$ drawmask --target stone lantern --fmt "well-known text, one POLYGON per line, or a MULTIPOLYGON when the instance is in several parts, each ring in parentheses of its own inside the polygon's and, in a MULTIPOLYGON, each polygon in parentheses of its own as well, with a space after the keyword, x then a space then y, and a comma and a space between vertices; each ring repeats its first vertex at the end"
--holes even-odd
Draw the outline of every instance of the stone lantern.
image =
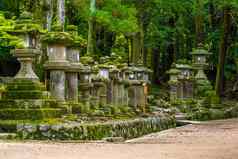
POLYGON ((77 31, 77 27, 72 25, 68 25, 67 28, 68 32, 72 35, 73 39, 72 43, 70 43, 67 47, 67 60, 69 61, 70 65, 66 71, 67 92, 67 100, 70 101, 78 102, 78 84, 79 78, 78 80, 79 73, 82 69, 83 66, 82 65, 80 62, 80 50, 83 44, 82 40, 78 36, 77 31))
POLYGON ((66 71, 66 75, 67 89, 67 100, 70 101, 78 102, 78 85, 79 81, 78 77, 80 72, 83 68, 83 67, 79 60, 79 53, 78 49, 74 47, 71 47, 67 49, 67 58, 70 63, 70 65, 66 71))
POLYGON ((128 96, 130 84, 132 79, 134 79, 135 75, 134 77, 134 74, 128 66, 123 66, 125 67, 121 68, 122 80, 123 86, 124 84, 123 89, 124 87, 123 101, 122 105, 128 106, 129 104, 129 94, 128 96))
POLYGON ((208 64, 207 57, 212 54, 207 51, 208 50, 203 49, 202 45, 200 44, 198 48, 199 49, 194 50, 191 54, 193 57, 193 66, 196 71, 195 79, 196 89, 196 96, 198 96, 200 97, 204 95, 204 90, 207 90, 209 88, 213 89, 211 84, 208 80, 206 75, 204 71, 207 68, 208 64))
POLYGON ((204 72, 204 70, 208 65, 207 57, 212 54, 207 51, 208 50, 203 49, 202 45, 200 44, 198 48, 199 49, 194 50, 191 54, 193 57, 193 66, 195 70, 196 68, 197 72, 195 76, 195 79, 200 79, 198 80, 202 79, 206 80, 207 78, 207 77, 204 72))
POLYGON ((181 72, 181 71, 175 68, 175 65, 173 65, 171 69, 167 72, 169 75, 170 81, 169 79, 170 93, 170 101, 175 101, 177 98, 178 89, 178 85, 179 81, 178 82, 178 77, 181 72))
POLYGON ((179 73, 178 78, 182 80, 186 80, 187 78, 187 80, 192 78, 193 74, 193 70, 192 66, 191 66, 188 64, 176 64, 176 69, 180 70, 180 75, 179 73))
POLYGON ((123 97, 122 96, 120 88, 121 87, 120 78, 119 79, 120 75, 119 73, 120 73, 119 69, 115 68, 117 67, 113 67, 109 70, 110 84, 110 90, 111 94, 110 92, 111 97, 109 99, 113 105, 119 105, 121 104, 120 100, 121 101, 123 97))
POLYGON ((79 86, 80 90, 80 101, 87 105, 90 105, 90 91, 92 87, 91 78, 91 70, 90 66, 86 66, 88 65, 84 66, 82 70, 80 72, 80 82, 79 86))
POLYGON ((143 112, 145 112, 146 102, 147 99, 146 98, 144 90, 144 87, 143 82, 144 84, 143 77, 143 70, 140 69, 136 67, 130 67, 129 70, 130 70, 129 75, 129 86, 128 90, 129 102, 129 106, 133 107, 136 111, 143 112))
POLYGON ((38 50, 36 43, 36 34, 39 33, 39 26, 31 20, 29 13, 23 13, 14 28, 15 29, 9 32, 18 36, 23 41, 22 46, 17 46, 13 53, 17 58, 20 61, 21 67, 19 71, 13 80, 7 83, 6 90, 3 97, 2 105, 9 105, 9 100, 11 101, 10 105, 12 110, 18 113, 9 113, 9 108, 1 109, 1 113, 4 114, 4 119, 11 120, 41 120, 47 118, 58 118, 65 113, 65 110, 59 108, 57 102, 50 98, 50 94, 46 91, 46 87, 41 83, 40 83, 39 79, 32 69, 32 62, 36 56, 36 55, 40 54, 40 50, 38 50), (52 108, 52 103, 53 101, 54 108, 52 108))
POLYGON ((176 64, 176 70, 177 68, 180 72, 178 76, 179 83, 178 84, 178 98, 184 99, 188 98, 192 98, 193 96, 193 68, 188 64, 176 64))
POLYGON ((65 32, 49 32, 43 36, 42 41, 48 45, 48 60, 44 65, 45 69, 50 72, 50 91, 53 97, 60 101, 65 101, 66 94, 65 96, 66 87, 65 85, 66 79, 66 72, 69 68, 70 67, 70 63, 67 59, 67 45, 71 43, 72 43, 73 39, 72 39, 71 35, 65 32))
POLYGON ((22 48, 20 48, 16 49, 13 53, 16 58, 17 56, 18 61, 19 61, 21 66, 19 71, 15 77, 15 79, 26 79, 35 81, 39 81, 39 79, 35 73, 32 68, 32 64, 36 56, 40 54, 42 52, 41 51, 37 49, 37 43, 36 43, 38 35, 40 34, 40 29, 39 31, 40 26, 37 24, 31 24, 33 23, 33 19, 31 14, 27 12, 23 12, 18 20, 17 19, 17 24, 15 25, 13 30, 9 31, 10 34, 15 35, 21 39, 22 41, 22 48))
POLYGON ((92 80, 93 86, 92 93, 93 99, 91 101, 91 105, 96 106, 102 105, 106 105, 107 101, 107 80, 103 78, 102 79, 100 75, 99 74, 99 69, 97 65, 92 67, 92 77, 93 75, 92 80))

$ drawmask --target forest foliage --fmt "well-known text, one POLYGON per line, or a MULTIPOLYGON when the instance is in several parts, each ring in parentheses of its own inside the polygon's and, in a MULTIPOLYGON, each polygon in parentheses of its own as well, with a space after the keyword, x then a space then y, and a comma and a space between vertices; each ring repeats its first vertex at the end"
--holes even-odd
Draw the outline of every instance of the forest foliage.
MULTIPOLYGON (((172 63, 191 60, 190 52, 196 48, 201 42, 207 50, 213 54, 209 59, 209 78, 213 80, 215 86, 215 77, 218 71, 216 70, 225 70, 220 75, 221 79, 224 77, 228 80, 235 80, 238 70, 238 1, 236 0, 96 0, 65 0, 66 6, 66 30, 68 25, 76 25, 78 28, 78 34, 87 40, 89 34, 88 29, 89 22, 91 22, 93 28, 91 32, 93 40, 93 45, 91 48, 94 56, 109 56, 112 52, 123 57, 125 62, 134 63, 142 62, 145 65, 153 69, 155 82, 165 81, 167 78, 166 71, 170 68, 172 63), (93 13, 90 4, 95 1, 95 7, 93 13)), ((36 20, 46 29, 46 12, 49 8, 45 0, 0 0, 0 18, 1 22, 0 27, 0 39, 1 55, 7 54, 3 48, 16 45, 17 38, 7 34, 6 29, 13 26, 15 21, 23 11, 31 12, 36 20), (6 42, 5 38, 10 39, 6 42)), ((56 4, 57 0, 52 0, 52 4, 56 4)), ((216 80, 224 84, 224 80, 216 80)), ((88 52, 84 49, 85 54, 88 52)))

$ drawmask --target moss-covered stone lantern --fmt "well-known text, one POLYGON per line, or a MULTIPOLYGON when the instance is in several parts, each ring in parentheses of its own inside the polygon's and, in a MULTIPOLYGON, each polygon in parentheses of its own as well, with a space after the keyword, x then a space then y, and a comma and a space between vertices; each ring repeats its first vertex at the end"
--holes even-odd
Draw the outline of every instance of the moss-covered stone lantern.
POLYGON ((199 49, 194 50, 191 54, 193 57, 193 66, 195 70, 196 68, 197 72, 195 76, 195 79, 201 80, 202 79, 206 80, 207 78, 207 77, 204 72, 204 70, 208 65, 207 57, 210 55, 211 55, 211 53, 204 49, 203 50, 203 46, 200 44, 198 48, 199 49))
POLYGON ((33 18, 32 14, 28 12, 24 12, 20 15, 19 19, 16 20, 16 24, 15 24, 13 29, 8 31, 9 33, 18 37, 21 39, 22 39, 22 48, 29 48, 34 49, 38 48, 39 50, 39 40, 40 34, 44 32, 44 31, 39 24, 34 21, 33 18))
POLYGON ((178 84, 178 90, 177 88, 178 94, 177 93, 178 97, 179 98, 183 99, 192 98, 194 93, 193 91, 194 85, 193 86, 194 81, 193 74, 193 67, 188 64, 176 64, 176 70, 177 68, 180 72, 180 74, 178 76, 179 83, 178 84))
POLYGON ((15 77, 15 79, 7 83, 6 90, 0 103, 0 107, 4 107, 2 108, 0 113, 1 119, 6 120, 10 120, 15 122, 19 122, 21 120, 39 120, 47 118, 58 118, 65 113, 65 110, 60 108, 57 101, 51 98, 50 94, 42 83, 40 83, 39 79, 32 69, 32 62, 36 55, 40 53, 37 46, 37 38, 36 34, 39 33, 40 26, 33 22, 30 14, 24 12, 20 17, 11 33, 17 35, 23 42, 22 46, 18 47, 14 50, 13 54, 17 57, 21 64, 20 70, 15 77), (54 106, 52 109, 52 105, 54 106))
POLYGON ((79 36, 78 35, 78 31, 76 26, 72 25, 68 25, 67 28, 67 30, 71 35, 73 39, 73 41, 67 45, 67 60, 69 61, 70 65, 66 71, 67 92, 67 100, 77 102, 78 100, 78 84, 79 78, 78 80, 79 73, 83 68, 82 64, 80 62, 80 51, 84 46, 85 40, 79 36))
POLYGON ((180 74, 178 76, 179 79, 182 80, 188 80, 192 78, 193 76, 193 67, 188 64, 176 64, 176 69, 180 70, 180 74))
MULTIPOLYGON (((73 38, 72 37, 69 33, 63 32, 58 32, 54 30, 52 31, 54 32, 49 32, 45 34, 42 38, 42 41, 48 45, 47 50, 48 56, 48 60, 45 64, 44 66, 47 71, 50 71, 50 91, 52 95, 52 96, 61 101, 65 101, 65 93, 66 89, 65 85, 66 77, 66 70, 70 67, 70 63, 67 59, 67 45, 73 42, 73 38)), ((53 28, 56 29, 57 31, 57 28, 53 28)))
POLYGON ((13 29, 9 31, 9 33, 15 35, 21 39, 22 43, 23 44, 13 51, 14 56, 16 56, 19 61, 21 65, 21 67, 19 71, 15 77, 15 79, 22 79, 33 80, 38 81, 39 79, 35 73, 32 68, 32 63, 35 57, 41 53, 37 48, 37 38, 41 31, 41 26, 36 23, 34 23, 33 18, 31 14, 27 12, 23 12, 20 16, 20 17, 17 21, 13 29))
POLYGON ((146 102, 147 100, 145 94, 143 82, 143 70, 133 66, 131 67, 129 67, 130 72, 129 73, 129 85, 128 92, 129 102, 129 106, 133 107, 135 111, 141 112, 145 112, 146 102), (142 80, 139 80, 140 79, 142 80))
POLYGON ((109 100, 111 104, 116 105, 120 105, 121 103, 122 97, 123 99, 120 88, 121 85, 120 80, 120 76, 119 72, 120 73, 119 69, 118 69, 114 66, 115 67, 111 67, 109 71, 110 82, 109 86, 110 96, 109 100))
POLYGON ((209 65, 207 59, 208 56, 212 54, 211 53, 204 49, 201 43, 198 48, 191 53, 191 54, 193 57, 193 66, 196 71, 195 80, 196 96, 199 97, 205 97, 206 91, 211 91, 213 87, 212 86, 210 82, 209 80, 208 82, 207 76, 204 71, 207 67, 209 65))
POLYGON ((81 71, 80 72, 80 80, 79 84, 80 92, 80 101, 87 105, 90 105, 90 100, 91 94, 90 96, 90 91, 93 85, 92 86, 91 79, 92 79, 91 76, 92 70, 91 72, 91 68, 92 67, 85 65, 81 71))
POLYGON ((169 74, 170 79, 168 83, 170 87, 170 101, 175 101, 177 98, 178 86, 179 80, 178 82, 178 77, 181 72, 180 70, 176 69, 176 68, 175 64, 173 64, 171 69, 168 72, 167 70, 167 74, 169 74))
POLYGON ((93 82, 92 96, 93 96, 91 101, 91 105, 96 106, 102 105, 106 105, 107 101, 107 80, 106 80, 99 75, 99 69, 98 65, 94 65, 93 67, 92 65, 92 84, 93 82))

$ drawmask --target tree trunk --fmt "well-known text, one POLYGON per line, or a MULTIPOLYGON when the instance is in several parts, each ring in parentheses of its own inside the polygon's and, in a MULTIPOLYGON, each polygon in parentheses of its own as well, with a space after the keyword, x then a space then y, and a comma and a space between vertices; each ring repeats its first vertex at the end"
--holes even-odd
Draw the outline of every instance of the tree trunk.
POLYGON ((209 21, 210 29, 216 28, 215 27, 216 21, 215 20, 215 16, 216 18, 215 11, 214 2, 215 1, 211 0, 209 2, 209 21))
POLYGON ((224 67, 226 58, 227 50, 229 46, 229 39, 231 27, 231 17, 230 13, 231 9, 229 7, 225 7, 223 12, 224 16, 223 25, 223 33, 221 38, 219 54, 219 61, 217 67, 216 84, 216 92, 218 96, 221 96, 224 88, 224 67))
POLYGON ((58 6, 57 4, 58 10, 58 16, 60 24, 63 29, 64 32, 65 18, 65 0, 58 0, 58 6))
POLYGON ((136 35, 133 35, 132 42, 132 64, 136 65, 140 63, 142 57, 141 56, 141 45, 140 36, 138 32, 136 35))
POLYGON ((140 50, 139 55, 140 53, 139 57, 140 59, 139 60, 139 64, 143 64, 146 65, 146 53, 144 47, 144 28, 142 18, 140 21, 140 29, 139 33, 140 45, 139 44, 140 48, 139 52, 140 50))
POLYGON ((196 9, 197 10, 196 13, 195 21, 196 29, 196 46, 198 46, 198 44, 203 43, 203 30, 204 32, 203 27, 203 0, 196 0, 196 6, 197 4, 196 9))
POLYGON ((87 51, 87 55, 93 55, 95 52, 95 43, 94 28, 94 15, 96 11, 96 0, 91 0, 90 3, 90 11, 91 15, 88 21, 88 38, 87 51))
POLYGON ((153 64, 152 62, 153 70, 153 80, 155 83, 159 83, 158 82, 160 76, 159 73, 160 59, 160 48, 154 48, 152 51, 152 56, 153 54, 151 61, 152 59, 153 64))

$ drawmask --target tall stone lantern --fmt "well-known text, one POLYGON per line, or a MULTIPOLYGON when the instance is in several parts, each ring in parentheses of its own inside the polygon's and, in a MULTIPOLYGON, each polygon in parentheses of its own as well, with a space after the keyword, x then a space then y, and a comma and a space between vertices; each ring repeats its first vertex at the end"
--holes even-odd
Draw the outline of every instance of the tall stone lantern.
POLYGON ((178 84, 178 98, 184 99, 189 98, 193 98, 194 93, 194 89, 193 89, 194 87, 193 82, 194 84, 193 77, 193 67, 188 64, 176 64, 176 70, 177 68, 180 72, 178 76, 179 83, 178 84))
POLYGON ((91 100, 94 105, 94 106, 105 105, 107 104, 107 82, 108 80, 104 78, 102 78, 99 74, 99 69, 97 65, 95 66, 93 66, 92 69, 93 76, 92 79, 93 87, 92 92, 94 100, 91 100))
POLYGON ((13 29, 14 30, 8 31, 8 32, 13 35, 17 36, 22 41, 21 48, 18 48, 14 50, 14 56, 17 57, 18 61, 19 61, 21 66, 19 71, 15 77, 15 79, 25 79, 35 81, 39 81, 39 79, 35 73, 32 68, 32 63, 35 57, 41 53, 39 49, 37 47, 37 38, 40 34, 40 27, 38 24, 34 24, 33 19, 31 14, 27 12, 23 12, 17 22, 13 29))
POLYGON ((66 71, 66 75, 67 91, 67 100, 69 101, 78 102, 78 85, 79 81, 78 77, 80 72, 83 68, 83 65, 80 63, 79 58, 80 60, 79 50, 76 46, 72 46, 71 44, 71 46, 67 48, 67 59, 70 63, 70 65, 66 71))
POLYGON ((204 72, 204 70, 208 65, 207 57, 212 54, 207 51, 208 50, 203 49, 202 45, 200 44, 198 48, 199 49, 194 50, 191 54, 193 57, 193 66, 195 70, 196 68, 197 72, 195 76, 195 79, 202 79, 206 80, 207 78, 207 77, 204 72))
MULTIPOLYGON (((102 78, 100 79, 106 82, 106 98, 107 104, 111 104, 112 102, 112 91, 111 86, 109 80, 110 80, 109 75, 109 71, 110 67, 107 65, 103 64, 99 64, 99 72, 98 74, 99 78, 102 78)), ((100 59, 102 63, 102 60, 103 58, 100 59)))
POLYGON ((209 80, 208 80, 206 75, 204 71, 207 68, 208 64, 207 57, 212 54, 207 51, 208 50, 203 49, 203 46, 200 44, 198 48, 199 49, 194 50, 191 54, 193 57, 193 66, 196 71, 195 79, 196 91, 196 96, 200 97, 204 96, 204 91, 208 91, 208 88, 212 90, 212 86, 209 80))
POLYGON ((134 86, 136 90, 136 95, 137 105, 140 109, 141 110, 143 111, 141 112, 146 112, 147 101, 148 89, 148 85, 147 85, 149 81, 144 80, 145 76, 145 69, 142 65, 138 65, 140 66, 136 67, 133 69, 136 77, 136 81, 140 82, 139 83, 135 82, 134 86))
POLYGON ((68 25, 67 27, 67 31, 70 33, 73 38, 73 40, 67 47, 67 60, 69 61, 70 65, 68 69, 66 70, 66 74, 67 92, 67 100, 70 101, 74 102, 78 102, 78 85, 79 81, 78 77, 80 72, 83 68, 82 64, 80 62, 80 50, 83 46, 84 48, 84 39, 83 39, 79 36, 78 35, 78 31, 76 26, 72 25, 68 25))
POLYGON ((48 56, 48 60, 44 65, 45 69, 50 72, 50 89, 51 95, 60 101, 65 101, 66 93, 66 84, 65 86, 66 78, 66 70, 70 67, 70 63, 67 59, 67 45, 71 43, 73 41, 72 37, 69 33, 63 32, 59 32, 53 31, 55 32, 49 32, 42 37, 42 41, 47 44, 47 48, 48 52, 47 51, 48 56))
POLYGON ((115 68, 117 67, 113 67, 109 70, 110 74, 109 72, 110 82, 110 86, 111 90, 110 90, 112 95, 111 97, 111 101, 113 105, 119 105, 122 103, 120 103, 122 96, 120 92, 121 92, 120 87, 120 80, 119 76, 120 74, 119 69, 115 68))
POLYGON ((79 86, 80 90, 80 101, 87 105, 88 107, 90 104, 90 100, 91 96, 90 91, 93 85, 92 86, 91 80, 91 76, 92 70, 91 72, 91 67, 87 65, 86 65, 82 67, 84 68, 80 71, 80 82, 79 86))
POLYGON ((170 90, 170 101, 175 101, 177 98, 178 89, 178 85, 179 81, 178 80, 178 75, 182 72, 174 67, 176 66, 174 64, 171 69, 167 72, 169 75, 169 79, 170 77, 168 84, 169 82, 170 90))
POLYGON ((143 93, 140 91, 143 91, 143 82, 140 80, 138 80, 138 72, 140 72, 138 68, 136 67, 129 67, 128 78, 129 76, 129 81, 128 94, 129 100, 128 104, 133 108, 134 108, 134 110, 139 112, 144 109, 140 109, 140 108, 144 108, 145 104, 143 101, 144 101, 143 93))

